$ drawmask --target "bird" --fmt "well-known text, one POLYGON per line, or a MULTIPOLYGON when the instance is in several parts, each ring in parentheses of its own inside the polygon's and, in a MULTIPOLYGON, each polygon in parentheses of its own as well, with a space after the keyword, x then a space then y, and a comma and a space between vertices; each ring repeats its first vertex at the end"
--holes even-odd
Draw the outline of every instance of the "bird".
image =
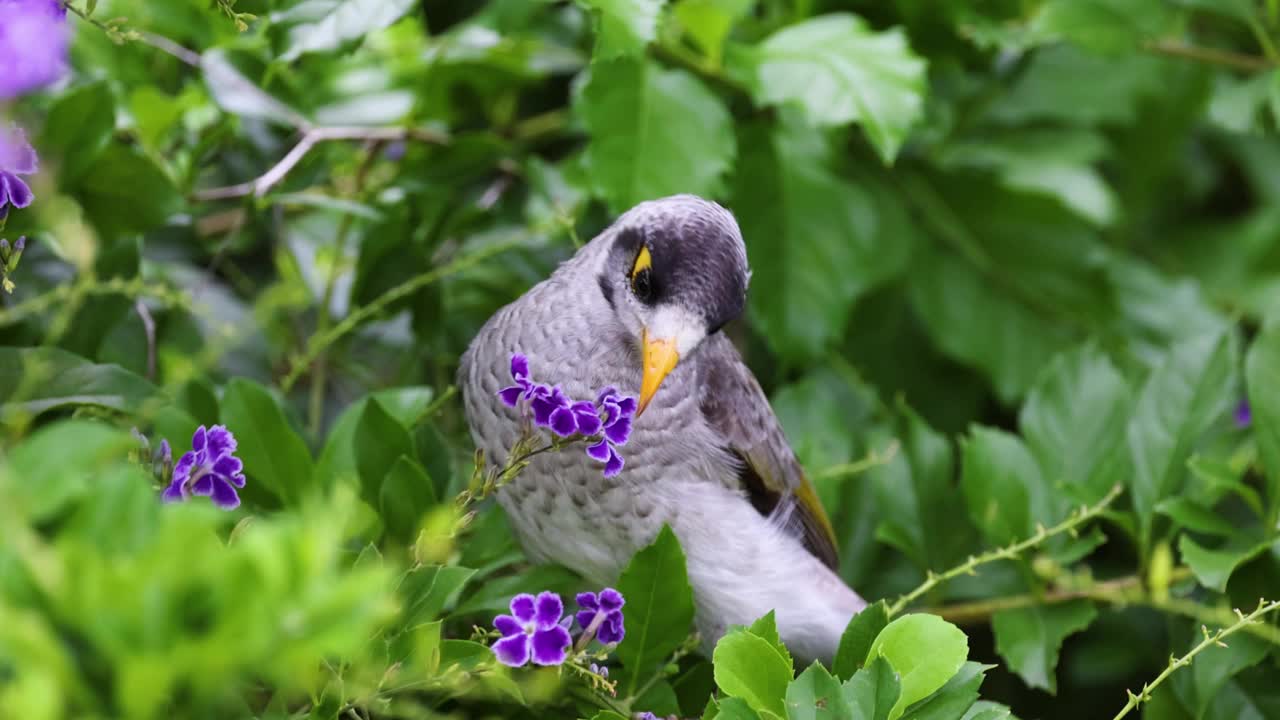
POLYGON ((763 390, 723 328, 743 314, 750 276, 745 240, 733 213, 715 202, 691 195, 677 195, 636 204, 520 297, 496 312, 481 328, 461 358, 458 380, 471 437, 488 458, 503 463, 521 437, 521 413, 501 401, 497 393, 510 383, 511 355, 524 354, 535 377, 560 386, 570 398, 592 397, 604 385, 639 398, 621 472, 606 478, 597 463, 580 452, 541 453, 496 494, 519 543, 532 561, 556 562, 601 585, 614 584, 630 559, 668 525, 682 545, 695 607, 695 624, 706 651, 734 625, 748 625, 773 610, 779 636, 796 659, 832 661, 849 620, 867 605, 838 575, 835 533, 763 390))

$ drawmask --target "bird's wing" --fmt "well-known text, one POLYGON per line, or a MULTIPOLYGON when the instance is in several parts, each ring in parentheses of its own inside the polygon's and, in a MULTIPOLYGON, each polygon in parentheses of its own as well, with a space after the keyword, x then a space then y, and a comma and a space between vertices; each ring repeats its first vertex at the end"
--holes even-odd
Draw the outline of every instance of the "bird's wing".
POLYGON ((732 344, 722 333, 716 333, 705 341, 698 364, 705 369, 701 384, 700 407, 710 426, 719 433, 725 444, 741 461, 740 483, 758 511, 779 521, 786 530, 801 539, 807 549, 829 567, 837 567, 836 541, 833 529, 811 483, 805 475, 761 387, 732 344))

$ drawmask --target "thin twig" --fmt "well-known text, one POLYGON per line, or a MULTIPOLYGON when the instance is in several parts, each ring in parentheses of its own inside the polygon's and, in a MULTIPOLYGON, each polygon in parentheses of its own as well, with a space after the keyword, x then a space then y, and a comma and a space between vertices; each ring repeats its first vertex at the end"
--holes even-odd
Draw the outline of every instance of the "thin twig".
POLYGON ((891 617, 899 613, 914 601, 939 585, 963 574, 974 574, 977 567, 997 560, 1014 559, 1023 552, 1055 536, 1072 531, 1080 525, 1101 514, 1121 493, 1123 487, 1116 485, 1095 505, 1082 507, 1060 523, 1050 528, 1040 527, 1036 533, 1030 537, 1005 547, 996 549, 978 556, 972 556, 965 562, 940 574, 930 571, 925 581, 915 589, 901 597, 890 606, 888 613, 891 617))
POLYGON ((1211 634, 1205 626, 1200 627, 1205 639, 1180 658, 1171 658, 1169 665, 1152 681, 1144 684, 1142 689, 1137 695, 1128 690, 1128 700, 1125 706, 1114 716, 1113 720, 1119 720, 1143 703, 1150 700, 1152 691, 1177 670, 1190 664, 1197 655, 1211 646, 1225 647, 1224 639, 1247 626, 1258 621, 1261 617, 1280 608, 1280 601, 1267 602, 1264 598, 1255 610, 1247 616, 1237 609, 1236 614, 1239 619, 1233 624, 1211 634))
POLYGON ((147 347, 146 374, 147 380, 154 380, 156 372, 156 331, 155 322, 143 299, 139 297, 135 299, 134 306, 143 324, 147 347))
POLYGON ((127 30, 123 31, 93 18, 72 4, 70 0, 62 0, 63 7, 86 22, 105 32, 113 41, 118 42, 125 40, 136 40, 168 54, 186 64, 195 67, 200 67, 201 58, 199 54, 167 38, 152 33, 127 30))
MULTIPOLYGON (((354 216, 349 212, 343 214, 336 235, 336 252, 327 274, 319 308, 316 334, 324 334, 331 326, 334 319, 330 310, 338 279, 342 269, 354 216)), ((312 437, 319 437, 323 421, 325 392, 327 384, 328 356, 322 351, 315 361, 309 403, 309 429, 312 437)), ((359 200, 364 189, 365 181, 384 141, 377 140, 367 143, 364 156, 355 174, 354 185, 351 196, 353 200, 359 200)))
POLYGON ((813 475, 814 481, 846 477, 863 473, 872 468, 890 463, 896 456, 900 448, 898 440, 893 440, 882 450, 870 449, 865 457, 856 461, 827 467, 813 475))
POLYGON ((490 246, 448 264, 418 275, 385 292, 372 302, 353 311, 339 323, 325 333, 313 335, 302 355, 295 360, 288 374, 281 383, 282 391, 288 392, 307 368, 314 362, 317 356, 336 341, 383 311, 390 305, 401 299, 407 297, 439 280, 466 270, 498 254, 519 246, 520 241, 511 241, 490 246))
POLYGON ((387 127, 317 127, 306 131, 302 137, 284 157, 264 173, 253 180, 233 185, 196 191, 193 195, 194 200, 203 201, 236 198, 252 195, 260 198, 283 179, 317 144, 330 141, 349 140, 381 141, 414 140, 430 144, 445 145, 450 142, 449 136, 442 132, 425 128, 387 127))
POLYGON ((1263 72, 1277 67, 1277 63, 1269 59, 1220 49, 1189 45, 1175 40, 1164 39, 1145 42, 1143 48, 1149 52, 1192 60, 1209 64, 1219 65, 1249 72, 1263 72))

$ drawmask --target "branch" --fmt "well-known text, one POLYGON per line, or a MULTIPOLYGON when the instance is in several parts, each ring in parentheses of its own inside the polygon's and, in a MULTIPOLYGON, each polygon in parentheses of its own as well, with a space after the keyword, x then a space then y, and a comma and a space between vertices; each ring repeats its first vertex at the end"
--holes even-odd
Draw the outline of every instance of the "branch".
POLYGON ((1113 720, 1119 720, 1143 703, 1151 700, 1151 692, 1173 673, 1183 667, 1188 666, 1197 655, 1209 647, 1215 645, 1225 647, 1224 639, 1247 626, 1258 622, 1259 618, 1280 608, 1280 601, 1268 602, 1264 600, 1259 601, 1259 606, 1247 616, 1237 609, 1236 614, 1239 618, 1234 624, 1211 633, 1202 625, 1203 640, 1182 657, 1171 659, 1170 664, 1152 681, 1143 685, 1141 692, 1137 694, 1129 691, 1127 704, 1114 716, 1113 720))
POLYGON ((1101 514, 1120 494, 1122 490, 1120 485, 1115 486, 1095 505, 1082 507, 1059 524, 1047 529, 1041 526, 1033 536, 1008 546, 996 549, 975 557, 971 556, 967 561, 940 574, 929 571, 925 582, 893 603, 887 611, 890 617, 899 613, 915 600, 924 595, 939 585, 963 574, 974 574, 977 567, 999 560, 1014 559, 1021 553, 1042 543, 1052 537, 1071 531, 1082 524, 1101 514))
POLYGON ((1143 49, 1153 53, 1192 60, 1209 64, 1219 65, 1249 72, 1263 72, 1277 67, 1277 63, 1269 59, 1219 49, 1190 45, 1174 40, 1161 39, 1144 42, 1143 49))
POLYGON ((105 32, 112 41, 118 43, 131 40, 136 40, 168 54, 191 67, 200 67, 201 58, 199 54, 165 37, 147 32, 140 32, 133 30, 122 30, 118 27, 97 20, 73 5, 70 0, 62 0, 62 6, 67 10, 81 19, 105 32))
POLYGON ((324 333, 312 336, 303 354, 295 360, 288 374, 280 385, 286 394, 316 358, 337 340, 349 333, 393 303, 409 296, 437 281, 475 266, 493 256, 519 246, 520 242, 510 241, 492 245, 446 265, 418 275, 385 292, 373 301, 348 314, 342 321, 324 333))
POLYGON ((307 130, 297 144, 276 164, 256 179, 239 184, 196 191, 193 195, 194 200, 201 201, 235 198, 251 195, 260 198, 283 179, 310 151, 315 145, 324 142, 342 140, 383 141, 410 140, 439 145, 446 145, 451 141, 447 134, 434 130, 422 128, 386 127, 320 127, 307 130))

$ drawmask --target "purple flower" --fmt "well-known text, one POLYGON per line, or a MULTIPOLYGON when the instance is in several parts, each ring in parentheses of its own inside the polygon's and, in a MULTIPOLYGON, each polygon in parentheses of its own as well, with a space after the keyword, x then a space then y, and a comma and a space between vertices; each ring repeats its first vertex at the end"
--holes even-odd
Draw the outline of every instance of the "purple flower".
POLYGON ((12 98, 56 81, 66 73, 68 68, 67 55, 70 34, 65 21, 65 7, 56 0, 0 0, 0 77, 0 99, 12 98))
POLYGON ((634 716, 634 720, 662 720, 652 712, 645 712, 638 713, 634 716))
POLYGON ((627 444, 630 435, 632 422, 637 406, 635 397, 623 396, 613 387, 608 387, 601 391, 597 401, 605 413, 603 424, 604 434, 600 441, 588 447, 586 453, 594 459, 605 463, 604 476, 609 477, 617 476, 625 463, 615 447, 627 444))
POLYGON ((625 636, 624 617, 621 609, 625 603, 624 595, 612 588, 605 588, 598 594, 590 592, 581 593, 576 596, 576 602, 581 609, 576 615, 577 622, 585 630, 598 622, 595 637, 603 643, 608 644, 620 642, 625 636))
MULTIPOLYGON (((14 125, 7 129, 0 128, 0 216, 6 213, 10 204, 16 208, 26 208, 33 199, 33 194, 28 185, 17 176, 35 173, 38 169, 38 159, 33 147, 28 143, 24 130, 14 125)), ((0 17, 4 12, 4 0, 0 0, 0 17)), ((0 78, 4 71, 0 68, 0 78)))
POLYGON ((1248 428, 1251 424, 1252 416, 1250 402, 1246 399, 1242 399, 1234 411, 1234 419, 1235 425, 1239 428, 1248 428))
POLYGON ((537 665, 559 665, 565 661, 571 640, 568 630, 560 624, 563 608, 562 600, 557 594, 545 591, 535 597, 529 594, 521 594, 514 597, 510 604, 511 615, 497 615, 492 624, 504 636, 494 644, 492 649, 498 661, 511 667, 521 667, 531 660, 537 665))
POLYGON ((500 398, 508 407, 515 407, 523 400, 527 400, 532 411, 535 425, 549 428, 560 437, 580 436, 593 437, 604 433, 600 440, 585 449, 588 456, 605 464, 604 475, 610 477, 617 475, 625 463, 616 448, 627 443, 637 406, 636 398, 622 395, 613 387, 607 387, 600 394, 596 402, 572 400, 558 385, 554 387, 534 382, 530 376, 527 356, 517 353, 511 356, 510 372, 515 384, 497 391, 500 398))
POLYGON ((161 496, 165 502, 181 501, 193 495, 210 497, 216 506, 229 510, 238 507, 241 502, 235 489, 244 487, 245 479, 242 474, 243 462, 234 455, 237 443, 232 433, 224 426, 216 425, 208 429, 202 425, 195 432, 192 439, 192 450, 185 453, 178 461, 174 468, 172 481, 161 496))

